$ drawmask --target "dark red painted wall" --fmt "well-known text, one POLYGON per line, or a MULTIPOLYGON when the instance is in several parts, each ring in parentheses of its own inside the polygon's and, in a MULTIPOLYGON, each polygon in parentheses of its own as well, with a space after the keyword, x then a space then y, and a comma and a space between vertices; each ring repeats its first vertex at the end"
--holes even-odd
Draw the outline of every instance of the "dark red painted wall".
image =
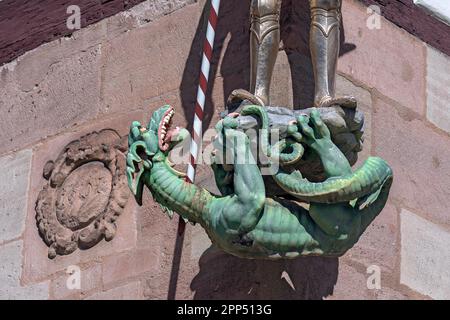
POLYGON ((4 63, 12 60, 26 52, 42 44, 64 36, 70 35, 73 31, 66 28, 66 21, 69 16, 66 12, 68 5, 78 5, 81 10, 81 23, 82 27, 92 24, 144 1, 145 0, 4 0, 0 2, 0 65, 4 63))
MULTIPOLYGON (((2 0, 0 4, 0 65, 10 61, 41 44, 69 35, 73 32, 66 27, 66 20, 68 16, 66 12, 68 6, 74 4, 79 5, 81 9, 81 18, 83 27, 127 9, 145 0, 2 0)), ((385 17, 429 44, 450 55, 450 27, 438 21, 413 4, 413 0, 359 0, 368 5, 376 4, 380 6, 385 17)))

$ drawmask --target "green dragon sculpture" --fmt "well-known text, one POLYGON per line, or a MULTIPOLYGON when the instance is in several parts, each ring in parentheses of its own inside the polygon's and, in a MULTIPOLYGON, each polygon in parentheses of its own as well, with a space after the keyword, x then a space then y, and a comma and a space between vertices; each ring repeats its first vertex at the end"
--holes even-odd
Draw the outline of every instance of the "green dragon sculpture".
MULTIPOLYGON (((269 145, 268 135, 263 136, 261 147, 271 161, 278 157, 281 162, 294 163, 302 158, 304 147, 311 148, 320 157, 327 179, 321 182, 308 182, 298 170, 289 172, 282 169, 273 176, 275 182, 293 198, 267 196, 261 169, 252 153, 248 136, 238 128, 238 122, 233 113, 216 124, 217 137, 214 143, 217 150, 230 152, 233 164, 222 164, 217 155, 212 154, 212 166, 217 184, 222 195, 215 195, 204 189, 185 181, 185 175, 174 169, 168 160, 169 152, 188 137, 189 133, 184 129, 172 127, 173 107, 165 106, 154 112, 148 126, 144 127, 138 122, 133 122, 130 129, 127 163, 127 173, 129 185, 138 203, 141 204, 144 186, 148 187, 154 198, 170 216, 175 211, 185 219, 199 224, 204 228, 214 244, 223 250, 238 257, 256 259, 290 259, 302 256, 341 256, 355 244, 368 226, 383 209, 387 200, 393 177, 391 168, 381 158, 369 158, 362 168, 352 173, 349 162, 331 139, 329 129, 322 120, 318 111, 313 110, 309 116, 299 116, 296 122, 290 124, 288 137, 273 146, 269 145), (248 161, 240 161, 243 154, 248 161)), ((267 115, 263 107, 248 106, 241 110, 242 114, 260 117, 263 130, 267 125, 267 115)))

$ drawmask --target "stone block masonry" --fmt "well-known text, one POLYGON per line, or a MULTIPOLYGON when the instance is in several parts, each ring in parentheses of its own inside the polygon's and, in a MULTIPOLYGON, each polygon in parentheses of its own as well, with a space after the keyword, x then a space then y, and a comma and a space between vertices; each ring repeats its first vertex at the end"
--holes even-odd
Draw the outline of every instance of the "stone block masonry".
POLYGON ((386 96, 398 102, 420 115, 425 115, 425 97, 426 47, 424 43, 403 30, 398 28, 390 22, 383 19, 380 23, 380 29, 370 29, 366 27, 368 16, 366 7, 353 1, 343 1, 343 21, 346 34, 346 42, 354 44, 356 49, 342 56, 339 62, 338 70, 363 83, 370 88, 376 89, 386 96))
POLYGON ((48 282, 45 282, 38 284, 25 287, 22 287, 20 283, 21 274, 23 242, 21 241, 16 241, 0 246, 0 299, 5 300, 14 300, 18 299, 23 300, 46 299, 49 297, 49 286, 48 282))
POLYGON ((39 49, 23 57, 18 61, 13 73, 4 68, 0 82, 1 94, 0 107, 4 110, 0 119, 0 125, 3 142, 0 147, 0 153, 36 142, 43 137, 52 135, 64 129, 96 117, 99 112, 100 104, 100 70, 101 47, 97 45, 83 52, 72 53, 62 50, 61 45, 50 44, 46 50, 39 49), (34 124, 26 126, 16 126, 23 122, 34 124))
POLYGON ((152 21, 187 4, 189 0, 176 2, 166 1, 147 1, 129 11, 124 12, 74 33, 73 37, 54 41, 27 53, 16 60, 0 68, 0 108, 4 111, 0 120, 0 131, 3 141, 0 147, 0 155, 14 149, 34 144, 44 137, 55 135, 66 128, 84 123, 105 113, 120 112, 125 107, 135 109, 143 106, 146 99, 159 96, 169 89, 173 90, 177 88, 183 63, 182 57, 187 56, 190 42, 185 43, 186 51, 168 50, 173 56, 171 61, 178 61, 179 65, 166 64, 163 60, 156 64, 154 59, 147 58, 159 54, 158 46, 154 46, 156 39, 166 39, 167 44, 172 41, 173 45, 184 43, 183 39, 193 36, 193 27, 185 29, 187 17, 180 17, 174 21, 179 21, 178 29, 185 32, 176 33, 168 32, 168 38, 161 38, 161 34, 166 33, 170 19, 159 27, 149 29, 149 23, 142 27, 142 20, 152 21), (152 69, 155 65, 169 68, 159 75, 160 83, 149 82, 145 81, 147 75, 160 72, 152 69), (14 123, 33 122, 33 126, 14 127, 14 123), (131 73, 129 67, 123 67, 132 61, 136 62, 131 73), (137 54, 141 59, 130 59, 132 53, 137 54), (134 36, 125 33, 130 30, 134 30, 134 36), (113 71, 119 71, 121 76, 115 76, 113 71), (141 37, 145 35, 149 37, 145 42, 141 37), (129 91, 135 92, 130 96, 129 91))
POLYGON ((407 210, 402 210, 401 215, 401 240, 402 244, 401 257, 401 283, 406 285, 435 299, 450 299, 450 253, 448 249, 450 245, 450 234, 449 229, 445 229, 436 225, 425 219, 407 210))
POLYGON ((372 136, 374 145, 374 154, 383 158, 392 166, 395 175, 390 197, 399 201, 405 206, 418 210, 431 220, 450 227, 450 219, 448 209, 450 205, 450 143, 448 134, 441 132, 409 110, 394 103, 378 99, 376 99, 373 122, 374 126, 374 131, 372 136))
POLYGON ((22 235, 25 227, 25 220, 27 208, 27 198, 32 154, 32 150, 24 150, 1 158, 0 159, 0 243, 18 238, 22 235))
POLYGON ((443 130, 450 133, 450 57, 428 46, 427 57, 427 116, 428 120, 443 130))

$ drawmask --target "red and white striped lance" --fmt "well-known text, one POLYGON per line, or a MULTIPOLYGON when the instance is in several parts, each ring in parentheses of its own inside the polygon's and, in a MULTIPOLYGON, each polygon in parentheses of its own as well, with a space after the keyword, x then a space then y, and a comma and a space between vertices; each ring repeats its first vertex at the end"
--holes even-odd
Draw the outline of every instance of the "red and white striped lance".
MULTIPOLYGON (((199 84, 197 95, 197 99, 194 112, 194 120, 193 129, 191 135, 190 160, 187 172, 186 181, 194 184, 197 159, 202 147, 203 124, 204 108, 206 99, 206 95, 208 87, 208 82, 212 57, 218 17, 220 5, 220 0, 211 0, 210 12, 208 22, 206 37, 204 44, 199 84)), ((184 220, 180 217, 179 222, 178 233, 181 237, 184 233, 185 225, 184 220)))
POLYGON ((186 181, 193 183, 195 179, 195 173, 198 156, 202 148, 203 120, 205 103, 212 56, 218 18, 220 4, 220 0, 211 0, 211 5, 206 36, 203 49, 203 54, 197 98, 195 109, 194 122, 191 136, 190 161, 188 168, 186 181))

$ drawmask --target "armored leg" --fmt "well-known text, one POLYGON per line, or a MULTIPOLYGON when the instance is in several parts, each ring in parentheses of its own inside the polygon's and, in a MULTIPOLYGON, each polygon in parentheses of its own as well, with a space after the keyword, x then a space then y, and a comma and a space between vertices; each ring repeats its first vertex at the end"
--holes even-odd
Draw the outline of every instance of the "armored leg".
POLYGON ((346 107, 356 107, 356 100, 351 96, 336 97, 335 92, 335 79, 340 43, 341 7, 341 0, 310 0, 311 14, 310 44, 315 80, 315 107, 327 107, 333 105, 340 105, 346 107))
POLYGON ((252 0, 251 15, 251 87, 251 91, 256 97, 260 99, 262 104, 267 105, 269 102, 269 97, 270 85, 274 67, 278 53, 280 40, 280 18, 281 0, 252 0))

